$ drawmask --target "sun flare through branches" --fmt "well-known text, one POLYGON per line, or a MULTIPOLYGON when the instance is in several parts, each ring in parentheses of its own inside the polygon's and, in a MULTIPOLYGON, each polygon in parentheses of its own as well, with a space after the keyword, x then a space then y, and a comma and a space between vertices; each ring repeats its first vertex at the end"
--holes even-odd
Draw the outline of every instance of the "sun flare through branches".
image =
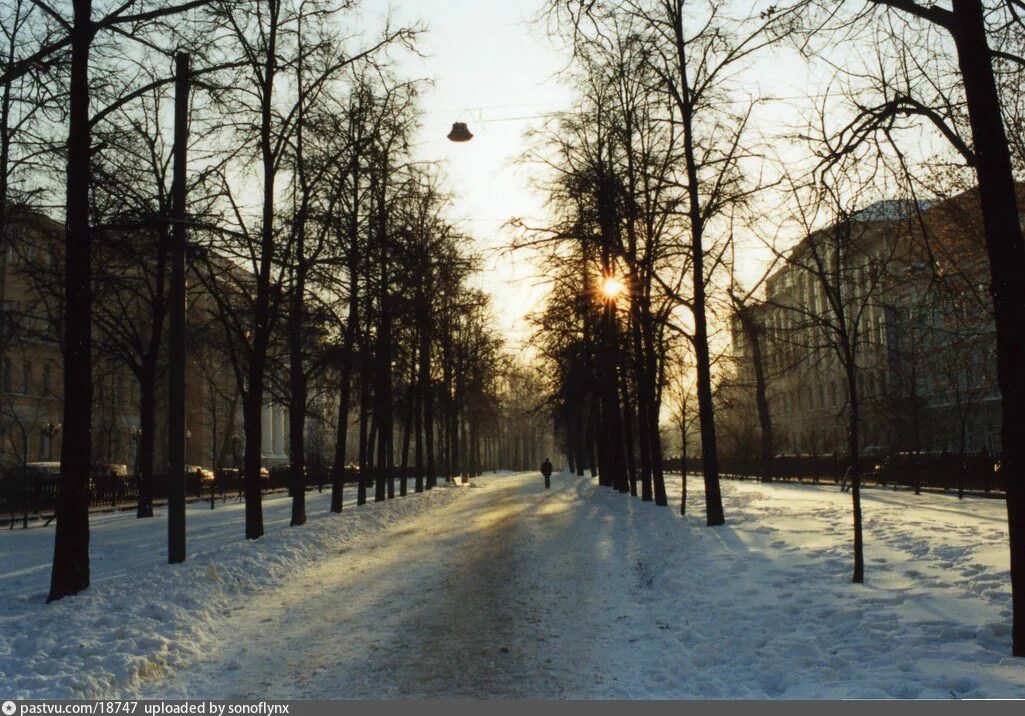
POLYGON ((625 292, 625 287, 623 283, 614 276, 605 276, 601 286, 601 290, 603 297, 607 300, 612 301, 617 300, 619 296, 625 292))

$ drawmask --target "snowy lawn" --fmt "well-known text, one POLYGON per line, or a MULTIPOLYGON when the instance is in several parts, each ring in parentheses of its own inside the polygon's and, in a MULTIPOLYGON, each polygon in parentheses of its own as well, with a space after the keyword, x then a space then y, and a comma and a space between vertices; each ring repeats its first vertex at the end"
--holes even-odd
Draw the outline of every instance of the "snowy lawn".
POLYGON ((660 508, 596 486, 591 479, 557 475, 546 491, 538 474, 478 478, 475 489, 439 489, 425 495, 326 515, 327 495, 310 494, 310 524, 288 529, 288 499, 267 500, 267 537, 252 543, 242 540, 241 505, 211 511, 190 507, 190 562, 173 568, 163 564, 164 519, 137 521, 128 514, 100 516, 93 521, 94 586, 78 597, 44 606, 53 527, 0 532, 0 684, 9 685, 0 696, 179 696, 216 698, 473 697, 613 698, 1025 697, 1025 661, 1011 658, 1006 516, 1003 501, 865 489, 866 585, 850 584, 850 496, 828 486, 723 481, 727 526, 705 528, 701 479, 689 477, 689 515, 678 516, 679 476, 669 478, 671 508, 660 508))
MULTIPOLYGON (((688 477, 689 497, 686 540, 667 539, 670 517, 638 524, 643 535, 664 551, 664 558, 649 563, 640 551, 635 558, 651 601, 670 600, 665 624, 687 626, 680 634, 685 661, 672 659, 677 646, 655 634, 650 669, 671 679, 674 673, 692 671, 706 679, 703 694, 712 697, 867 697, 872 698, 1025 697, 1025 660, 1011 658, 1011 615, 1006 510, 1003 500, 915 494, 881 488, 863 489, 866 572, 865 585, 850 584, 852 561, 851 496, 831 486, 723 481, 726 527, 705 528, 702 478, 688 477), (729 670, 716 668, 729 661, 729 670)), ((668 477, 671 508, 679 510, 680 476, 668 477)))

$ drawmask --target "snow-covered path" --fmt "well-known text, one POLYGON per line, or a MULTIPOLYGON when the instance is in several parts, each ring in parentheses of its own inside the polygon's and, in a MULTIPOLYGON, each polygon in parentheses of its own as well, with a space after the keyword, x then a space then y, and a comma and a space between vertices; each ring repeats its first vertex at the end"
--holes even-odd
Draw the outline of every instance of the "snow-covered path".
MULTIPOLYGON (((591 651, 602 636, 592 632, 604 619, 603 595, 619 586, 596 581, 608 575, 595 568, 597 562, 615 558, 606 545, 590 543, 593 532, 578 524, 589 512, 573 508, 591 487, 586 481, 556 480, 555 490, 543 490, 540 475, 480 479, 464 497, 422 514, 414 526, 399 527, 340 553, 305 573, 293 585, 259 597, 221 626, 226 648, 173 684, 174 695, 252 698, 273 694, 278 698, 407 697, 558 697, 591 694, 603 675, 581 667, 594 661, 591 651), (580 639, 584 627, 593 639, 580 639)), ((155 686, 152 694, 167 694, 168 683, 155 686)))

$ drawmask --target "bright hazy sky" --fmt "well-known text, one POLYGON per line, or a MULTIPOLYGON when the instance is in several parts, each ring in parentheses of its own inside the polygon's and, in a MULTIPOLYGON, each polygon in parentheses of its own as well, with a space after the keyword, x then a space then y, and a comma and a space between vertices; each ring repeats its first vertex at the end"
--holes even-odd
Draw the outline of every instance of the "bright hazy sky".
MULTIPOLYGON (((526 167, 514 164, 525 148, 524 131, 541 123, 540 115, 570 108, 574 94, 556 76, 568 63, 568 53, 547 36, 545 23, 534 21, 545 0, 364 0, 363 10, 370 27, 391 9, 395 21, 405 23, 422 22, 428 28, 417 43, 423 58, 402 58, 397 68, 402 76, 431 78, 435 86, 425 88, 420 100, 425 119, 414 150, 415 158, 441 162, 453 200, 451 218, 476 239, 478 248, 486 252, 487 268, 479 282, 492 293, 500 327, 514 348, 526 337, 528 329, 522 317, 538 306, 545 292, 529 259, 497 255, 511 235, 501 227, 512 217, 538 220, 544 216, 544 198, 530 188, 526 167), (475 136, 469 143, 453 143, 445 138, 455 121, 466 122, 475 136)), ((792 98, 812 91, 804 65, 793 53, 773 52, 760 55, 758 62, 745 73, 744 86, 752 95, 792 98)), ((759 108, 759 124, 777 128, 796 120, 792 104, 784 101, 759 108)), ((752 3, 742 3, 741 12, 750 12, 752 3)))
MULTIPOLYGON (((543 293, 528 262, 497 253, 510 237, 501 227, 512 217, 537 218, 543 214, 543 197, 530 190, 526 170, 514 163, 525 147, 523 136, 528 127, 539 123, 538 115, 566 109, 572 94, 552 76, 566 64, 566 58, 547 37, 543 26, 531 21, 542 5, 542 0, 421 0, 391 3, 395 19, 404 22, 422 21, 428 29, 417 44, 424 58, 403 59, 398 67, 403 76, 432 78, 435 86, 425 88, 420 100, 425 118, 414 151, 417 159, 440 161, 453 199, 451 218, 477 241, 477 247, 485 252, 487 268, 479 283, 493 294, 500 326, 513 345, 524 336, 523 316, 535 307, 543 293), (455 121, 466 122, 475 138, 465 143, 452 143, 446 137, 455 121)), ((382 14, 390 4, 379 0, 366 0, 365 9, 378 8, 382 14)))

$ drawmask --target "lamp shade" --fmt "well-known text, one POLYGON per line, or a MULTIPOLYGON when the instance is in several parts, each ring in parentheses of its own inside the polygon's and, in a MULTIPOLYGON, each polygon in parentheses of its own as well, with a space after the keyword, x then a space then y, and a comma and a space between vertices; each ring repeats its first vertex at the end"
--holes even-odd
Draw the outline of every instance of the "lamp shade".
POLYGON ((453 124, 452 129, 447 136, 448 139, 454 142, 466 142, 473 138, 474 135, 468 130, 466 123, 458 122, 453 124))

